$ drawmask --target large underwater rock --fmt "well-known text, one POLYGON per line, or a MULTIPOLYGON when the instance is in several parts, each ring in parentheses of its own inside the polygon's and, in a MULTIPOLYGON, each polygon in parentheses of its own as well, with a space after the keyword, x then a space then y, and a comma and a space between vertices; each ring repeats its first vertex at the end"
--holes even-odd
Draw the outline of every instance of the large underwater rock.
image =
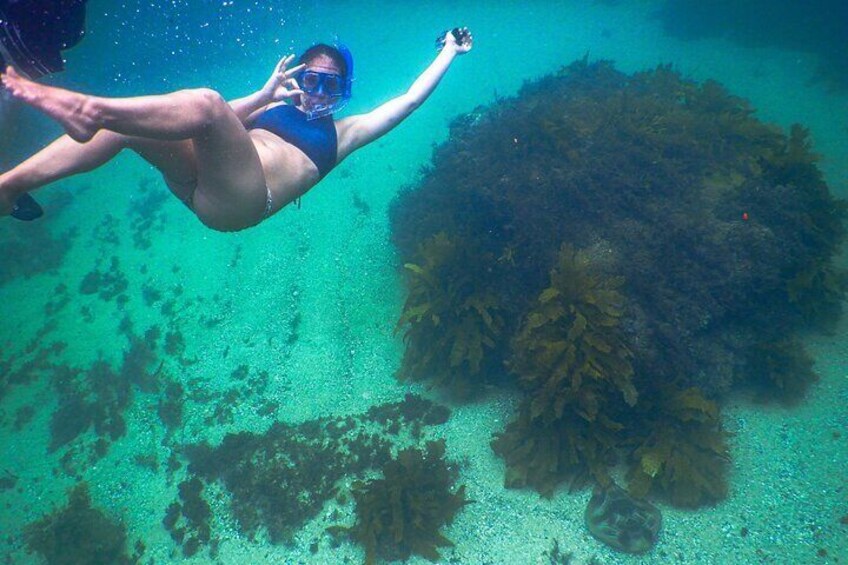
POLYGON ((755 385, 779 397, 798 400, 816 376, 797 336, 800 330, 831 328, 840 315, 847 275, 833 263, 844 236, 845 203, 832 197, 817 164, 806 129, 796 124, 788 133, 755 119, 753 108, 712 80, 695 84, 667 66, 627 76, 609 63, 582 60, 523 87, 515 98, 502 99, 457 119, 418 182, 402 191, 391 207, 393 238, 405 266, 408 295, 399 321, 406 347, 399 377, 428 381, 465 396, 503 382, 516 382, 525 394, 516 419, 491 444, 506 463, 506 486, 530 486, 549 496, 561 482, 611 484, 610 469, 617 462, 627 462, 628 491, 640 498, 657 491, 677 505, 694 507, 726 497, 727 444, 720 417, 720 400, 735 387, 755 385))
MULTIPOLYGON (((793 334, 799 326, 821 327, 838 317, 845 288, 844 276, 831 261, 844 235, 845 204, 832 198, 817 166, 806 129, 795 125, 787 137, 779 128, 758 121, 751 106, 713 81, 695 84, 666 66, 629 76, 615 70, 611 63, 578 61, 556 74, 525 85, 515 98, 504 99, 455 120, 449 141, 436 149, 432 165, 417 184, 404 190, 391 208, 393 237, 404 261, 421 266, 445 250, 426 246, 441 232, 459 249, 452 258, 445 258, 436 268, 451 272, 457 296, 473 288, 496 302, 505 326, 489 351, 509 354, 508 339, 547 282, 562 242, 592 253, 596 266, 625 279, 626 313, 624 322, 638 372, 696 384, 711 394, 726 392, 736 379, 744 378, 751 347, 793 334)), ((449 331, 448 319, 440 330, 449 331)))

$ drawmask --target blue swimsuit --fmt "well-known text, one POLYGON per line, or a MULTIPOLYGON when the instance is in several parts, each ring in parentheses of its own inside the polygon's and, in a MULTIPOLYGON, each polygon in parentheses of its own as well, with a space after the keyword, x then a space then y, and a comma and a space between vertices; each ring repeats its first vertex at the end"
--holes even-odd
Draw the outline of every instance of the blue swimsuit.
POLYGON ((327 116, 313 120, 307 120, 306 114, 291 105, 278 105, 267 110, 258 116, 251 125, 249 129, 263 129, 271 132, 300 149, 316 165, 322 178, 335 166, 337 157, 337 135, 332 116, 327 116))

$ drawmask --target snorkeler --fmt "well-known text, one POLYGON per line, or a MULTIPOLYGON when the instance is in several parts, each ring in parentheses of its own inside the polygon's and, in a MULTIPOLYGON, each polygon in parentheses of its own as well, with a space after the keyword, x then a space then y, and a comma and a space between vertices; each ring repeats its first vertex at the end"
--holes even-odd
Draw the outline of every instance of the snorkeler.
POLYGON ((0 175, 0 214, 27 220, 40 216, 40 208, 28 192, 60 179, 102 166, 127 147, 158 168, 171 191, 183 201, 207 227, 221 231, 233 231, 255 226, 307 192, 348 155, 392 130, 428 98, 456 56, 470 51, 474 40, 467 28, 457 28, 440 35, 438 56, 404 93, 369 112, 336 120, 332 116, 350 99, 354 60, 345 47, 317 44, 303 53, 296 66, 289 68, 295 55, 284 56, 264 86, 253 94, 227 103, 217 92, 207 89, 184 90, 162 95, 121 98, 96 97, 36 83, 8 67, 0 79, 11 95, 48 115, 60 123, 67 133, 16 167, 0 175))

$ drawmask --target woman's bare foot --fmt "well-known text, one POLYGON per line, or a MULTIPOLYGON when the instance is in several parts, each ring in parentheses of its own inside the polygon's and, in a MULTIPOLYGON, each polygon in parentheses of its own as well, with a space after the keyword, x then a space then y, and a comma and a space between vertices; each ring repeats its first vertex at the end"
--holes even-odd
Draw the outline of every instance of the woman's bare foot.
MULTIPOLYGON (((43 112, 60 123, 70 137, 76 141, 83 143, 91 139, 99 128, 92 116, 88 105, 89 96, 63 89, 40 84, 30 80, 18 74, 10 65, 4 74, 0 75, 0 80, 12 96, 33 107, 43 112)), ((0 203, 0 209, 4 208, 0 203)))

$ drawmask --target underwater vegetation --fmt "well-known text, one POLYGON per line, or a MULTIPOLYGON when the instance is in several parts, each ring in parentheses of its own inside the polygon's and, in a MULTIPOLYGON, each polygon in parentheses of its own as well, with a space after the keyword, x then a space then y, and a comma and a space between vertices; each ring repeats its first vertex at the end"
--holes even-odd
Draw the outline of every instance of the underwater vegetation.
POLYGON ((168 380, 164 387, 164 394, 160 399, 157 408, 157 413, 162 423, 165 427, 169 434, 179 429, 183 421, 183 414, 185 391, 183 386, 177 380, 168 380))
POLYGON ((168 194, 160 190, 153 178, 145 177, 139 181, 137 196, 134 200, 128 212, 131 219, 131 224, 133 244, 136 249, 145 250, 151 248, 153 233, 163 233, 166 222, 164 209, 165 205, 170 199, 168 194))
POLYGON ((356 506, 356 522, 351 528, 335 527, 331 529, 334 533, 346 533, 365 547, 367 565, 375 564, 378 557, 386 561, 405 560, 413 555, 420 555, 435 563, 441 558, 438 549, 454 545, 438 531, 442 526, 451 523, 456 513, 465 505, 472 502, 465 497, 464 486, 460 486, 455 492, 450 491, 456 477, 444 460, 445 447, 444 440, 427 442, 425 451, 411 447, 402 450, 382 467, 383 477, 354 483, 352 493, 356 506))
POLYGON ((609 484, 609 464, 617 443, 616 434, 621 426, 615 422, 605 420, 602 424, 595 424, 570 410, 559 420, 549 423, 531 418, 529 404, 525 401, 520 406, 518 416, 511 421, 503 432, 497 434, 490 444, 494 452, 505 460, 506 468, 504 483, 507 488, 531 487, 546 497, 551 497, 555 489, 566 481, 575 488, 593 479, 602 484, 609 484))
POLYGON ((3 259, 0 263, 0 285, 6 284, 10 281, 21 278, 29 278, 39 274, 56 270, 60 267, 78 235, 78 230, 69 230, 60 234, 52 234, 44 223, 35 222, 26 225, 6 223, 0 229, 0 255, 3 259))
POLYGON ((50 424, 51 440, 47 451, 52 452, 73 440, 93 427, 97 436, 113 441, 118 439, 126 433, 126 424, 123 418, 123 412, 128 407, 131 396, 130 382, 123 379, 105 362, 97 361, 86 371, 65 370, 57 372, 54 383, 59 399, 59 406, 52 416, 50 424))
POLYGON ((406 187, 391 205, 392 236, 405 267, 408 296, 397 327, 404 329, 406 352, 398 378, 422 380, 451 389, 458 383, 472 393, 490 385, 511 384, 523 394, 516 417, 492 441, 492 449, 505 460, 507 487, 532 487, 548 497, 563 482, 575 487, 591 482, 608 489, 614 465, 626 465, 630 497, 657 496, 685 508, 714 503, 727 495, 727 437, 720 424, 720 401, 736 389, 763 385, 782 401, 800 399, 815 376, 797 332, 830 330, 840 315, 848 279, 833 260, 845 237, 846 204, 829 193, 806 129, 797 124, 787 132, 757 120, 750 105, 714 81, 688 81, 668 65, 626 76, 608 62, 583 59, 522 87, 517 97, 501 99, 453 121, 448 141, 434 150, 432 163, 414 186, 406 187))
MULTIPOLYGON (((131 404, 136 390, 143 393, 153 393, 159 391, 158 370, 153 368, 157 357, 155 350, 159 332, 156 327, 148 329, 143 337, 135 335, 129 321, 125 319, 121 329, 129 343, 123 353, 121 365, 117 370, 103 360, 96 361, 86 370, 63 364, 57 364, 46 368, 50 374, 58 399, 58 407, 51 416, 50 425, 51 438, 47 451, 52 452, 68 444, 92 430, 97 438, 90 446, 89 461, 97 460, 106 454, 111 443, 126 435, 126 424, 123 415, 131 404)), ((66 452, 63 462, 66 472, 75 473, 69 459, 75 455, 73 449, 66 452)))
POLYGON ((110 260, 110 266, 108 270, 93 270, 87 274, 81 282, 79 289, 80 293, 84 295, 97 294, 103 301, 110 301, 122 295, 127 289, 129 285, 127 278, 120 268, 120 263, 118 257, 112 256, 110 260))
MULTIPOLYGON (((551 272, 551 285, 542 291, 535 306, 528 312, 512 343, 513 355, 509 363, 511 371, 517 375, 522 386, 532 396, 531 417, 551 421, 561 418, 567 406, 578 403, 584 389, 602 386, 618 389, 627 405, 636 405, 638 395, 632 381, 633 370, 630 361, 631 354, 625 344, 619 327, 624 297, 618 290, 624 282, 623 278, 606 276, 591 272, 591 257, 565 244, 560 249, 556 266, 551 272)), ((598 411, 584 403, 578 411, 593 419, 598 411)))
MULTIPOLYGON (((208 521, 211 516, 210 506, 202 496, 204 485, 198 478, 194 477, 179 484, 178 488, 180 501, 176 501, 169 505, 162 523, 165 528, 169 531, 173 540, 182 547, 183 556, 190 557, 197 553, 202 545, 211 544, 211 529, 208 521)), ((214 558, 217 548, 217 540, 209 551, 214 558)))
POLYGON ((644 498, 653 493, 679 507, 696 507, 714 503, 725 498, 728 490, 727 479, 729 452, 726 441, 727 433, 722 430, 718 404, 706 398, 696 387, 681 389, 673 385, 663 383, 652 386, 636 409, 630 438, 626 442, 636 448, 629 451, 627 479, 628 493, 638 498, 644 498))
POLYGON ((404 340, 407 344, 400 373, 403 378, 418 380, 433 380, 433 384, 443 386, 463 397, 475 388, 467 381, 471 379, 485 380, 487 369, 482 363, 496 347, 501 338, 504 323, 498 307, 499 301, 493 293, 485 288, 484 282, 489 275, 485 267, 487 263, 476 258, 478 251, 442 231, 421 243, 418 255, 423 259, 420 264, 405 263, 409 291, 403 313, 397 324, 397 330, 405 327, 404 340), (468 268, 475 265, 482 268, 468 268))
MULTIPOLYGON (((418 445, 424 428, 442 424, 450 417, 448 409, 420 397, 408 394, 402 401, 373 407, 368 412, 355 416, 316 419, 297 425, 277 422, 262 434, 245 432, 228 434, 217 447, 204 443, 187 446, 185 452, 190 462, 188 469, 190 475, 208 484, 217 481, 225 487, 231 496, 230 509, 241 531, 252 540, 262 531, 272 543, 291 543, 294 535, 307 521, 317 516, 330 500, 340 496, 338 482, 345 477, 362 478, 368 470, 384 469, 391 458, 392 450, 402 445, 418 445)), ((175 502, 165 519, 171 531, 187 505, 183 502, 175 502)), ((215 543, 215 537, 195 535, 197 541, 215 543)), ((176 525, 182 538, 186 533, 185 526, 176 525)), ((189 549, 195 553, 199 548, 193 545, 189 549)), ((405 536, 397 541, 409 541, 405 536)))
POLYGON ((793 338, 757 344, 751 351, 749 363, 752 383, 757 389, 763 400, 775 399, 784 404, 793 404, 803 398, 808 387, 819 379, 813 369, 813 360, 799 341, 793 338))
POLYGON ((638 395, 632 381, 631 354, 623 340, 620 324, 623 296, 617 289, 625 282, 621 277, 606 276, 593 267, 590 255, 565 244, 560 249, 556 265, 550 274, 550 285, 541 292, 534 306, 526 315, 512 342, 513 353, 507 365, 527 394, 519 410, 519 415, 492 443, 493 450, 504 458, 507 465, 506 486, 530 486, 549 497, 557 485, 567 478, 574 487, 591 478, 604 485, 609 485, 608 467, 622 426, 612 418, 626 406, 636 405, 638 395))
POLYGON ((140 562, 145 546, 139 541, 135 547, 135 554, 131 556, 126 553, 127 536, 125 527, 111 519, 99 509, 92 507, 87 484, 82 482, 70 493, 68 505, 26 526, 25 535, 28 551, 39 553, 49 565, 105 564, 128 565, 140 562))

